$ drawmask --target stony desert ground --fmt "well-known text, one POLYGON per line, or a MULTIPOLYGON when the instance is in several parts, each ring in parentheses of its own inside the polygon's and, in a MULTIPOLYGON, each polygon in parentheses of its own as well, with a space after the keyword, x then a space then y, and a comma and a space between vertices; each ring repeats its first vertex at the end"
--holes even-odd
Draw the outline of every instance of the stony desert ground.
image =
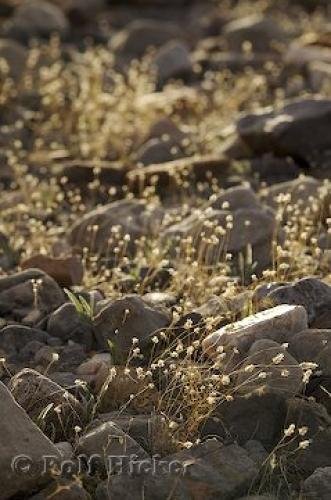
POLYGON ((331 175, 331 3, 327 0, 107 0, 1 0, 0 13, 0 500, 245 500, 331 500, 331 175))

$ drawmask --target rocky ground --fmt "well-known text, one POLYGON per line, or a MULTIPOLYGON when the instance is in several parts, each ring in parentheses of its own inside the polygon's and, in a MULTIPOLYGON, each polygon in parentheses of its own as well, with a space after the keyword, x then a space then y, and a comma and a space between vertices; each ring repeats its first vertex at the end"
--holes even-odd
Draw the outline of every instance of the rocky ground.
POLYGON ((2 0, 0 12, 0 499, 60 500, 117 499, 173 500, 292 499, 330 500, 331 496, 331 52, 331 10, 328 0, 195 1, 191 0, 59 0, 47 1, 2 0))

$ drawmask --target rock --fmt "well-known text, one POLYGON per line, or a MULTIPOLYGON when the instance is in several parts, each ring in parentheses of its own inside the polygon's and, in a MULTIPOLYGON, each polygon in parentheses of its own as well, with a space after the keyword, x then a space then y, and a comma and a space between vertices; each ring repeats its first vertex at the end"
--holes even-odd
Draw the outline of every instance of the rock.
POLYGON ((264 182, 269 186, 286 182, 297 179, 302 173, 300 166, 290 157, 277 157, 270 153, 257 157, 249 160, 249 166, 252 176, 260 182, 264 182))
POLYGON ((106 380, 109 374, 110 369, 113 365, 111 355, 110 353, 97 353, 77 367, 76 372, 78 377, 83 379, 90 384, 94 385, 96 393, 100 390, 103 384, 106 380))
POLYGON ((133 346, 133 337, 137 338, 139 343, 136 347, 140 348, 142 352, 147 343, 151 344, 150 340, 153 333, 167 327, 171 321, 167 311, 154 308, 150 306, 137 295, 129 295, 113 302, 106 301, 98 303, 99 309, 94 320, 94 329, 97 342, 100 348, 105 350, 109 349, 109 342, 113 343, 114 351, 114 355, 125 360, 133 346))
POLYGON ((252 298, 252 301, 257 310, 263 309, 268 306, 269 307, 273 305, 269 299, 267 298, 269 294, 272 291, 282 286, 289 284, 288 282, 271 282, 269 283, 263 283, 255 288, 252 298))
MULTIPOLYGON (((302 71, 309 70, 310 64, 326 64, 331 62, 331 52, 328 44, 324 44, 323 40, 319 40, 319 35, 311 33, 310 35, 302 37, 293 41, 289 46, 284 58, 285 65, 289 68, 298 71, 302 71)), ((322 38, 323 34, 321 34, 322 38)))
POLYGON ((294 396, 299 393, 302 388, 303 384, 302 380, 303 376, 303 371, 298 363, 287 351, 284 347, 271 340, 262 339, 255 342, 250 348, 243 364, 240 369, 236 379, 236 384, 239 388, 239 392, 243 394, 248 394, 261 391, 262 390, 273 393, 277 392, 286 396, 294 396), (260 378, 261 373, 263 377, 260 378))
POLYGON ((105 469, 109 475, 119 472, 122 474, 129 465, 133 455, 135 460, 143 461, 149 458, 145 450, 140 446, 128 435, 124 432, 112 422, 107 422, 97 427, 79 438, 77 449, 77 453, 86 455, 87 460, 91 459, 92 470, 98 471, 102 473, 105 469))
POLYGON ((331 467, 317 468, 313 474, 306 479, 303 484, 302 492, 305 498, 312 500, 328 500, 331 496, 331 467))
POLYGON ((79 479, 74 481, 66 480, 61 479, 55 482, 37 494, 29 498, 29 500, 43 500, 46 498, 51 498, 55 500, 91 500, 92 497, 90 495, 82 486, 79 479))
POLYGON ((104 422, 111 421, 120 428, 133 439, 143 448, 152 455, 159 453, 166 454, 166 450, 173 448, 171 437, 169 433, 169 428, 164 417, 157 415, 131 415, 119 414, 116 412, 108 414, 102 414, 98 417, 104 422))
POLYGON ((189 49, 185 44, 179 41, 172 40, 160 48, 156 54, 152 65, 156 68, 158 83, 161 88, 169 79, 180 79, 184 80, 191 76, 193 72, 193 67, 190 54, 189 49))
POLYGON ((135 20, 130 23, 121 31, 116 34, 111 40, 111 48, 116 54, 123 55, 129 58, 140 58, 150 46, 160 47, 178 35, 176 27, 169 23, 161 22, 150 20, 135 20))
POLYGON ((261 154, 270 152, 282 156, 290 156, 302 165, 314 167, 317 163, 319 167, 328 166, 327 154, 331 139, 331 135, 325 131, 330 131, 331 111, 331 100, 314 98, 309 99, 297 99, 286 105, 279 111, 271 109, 262 110, 258 113, 246 115, 237 122, 237 130, 240 137, 244 142, 254 153, 261 154))
POLYGON ((272 291, 267 295, 267 299, 274 305, 284 304, 299 305, 303 306, 307 312, 309 324, 311 324, 315 321, 318 321, 319 316, 330 309, 331 303, 331 286, 323 282, 316 278, 304 278, 297 281, 296 283, 283 286, 272 291))
POLYGON ((91 211, 77 221, 71 229, 69 236, 71 245, 80 249, 87 248, 92 252, 99 253, 106 253, 111 254, 111 250, 117 246, 120 238, 116 238, 114 232, 117 228, 120 236, 129 235, 131 241, 125 242, 128 251, 132 251, 134 247, 134 240, 144 236, 155 234, 160 226, 163 215, 162 211, 158 208, 150 204, 147 206, 144 202, 136 200, 122 200, 104 206, 91 211))
POLYGON ((68 0, 65 10, 70 21, 74 27, 90 22, 93 17, 105 8, 106 0, 68 0))
POLYGON ((46 332, 36 329, 27 327, 22 325, 9 325, 0 330, 0 348, 1 354, 6 358, 7 362, 15 364, 27 362, 30 362, 35 352, 46 344, 48 340, 48 337, 46 332))
POLYGON ((15 401, 6 387, 0 382, 1 405, 0 406, 0 435, 1 457, 0 459, 1 498, 5 500, 17 494, 21 493, 26 494, 48 480, 47 474, 43 475, 45 461, 45 457, 54 457, 55 460, 59 459, 59 453, 55 446, 49 440, 30 419, 24 411, 15 401))
MULTIPOLYGON (((141 470, 135 474, 126 475, 126 474, 113 476, 107 481, 99 483, 95 492, 96 500, 109 500, 109 498, 119 498, 125 500, 141 500, 141 492, 144 492, 145 497, 151 500, 163 500, 171 495, 175 498, 179 498, 185 500, 192 498, 182 484, 177 476, 173 477, 166 473, 162 473, 162 468, 160 466, 161 474, 146 472, 153 470, 152 462, 145 461, 142 465, 141 470)), ((139 461, 137 465, 139 470, 140 465, 139 461)))
MULTIPOLYGON (((64 162, 57 172, 57 176, 60 181, 62 177, 67 178, 69 186, 79 187, 82 194, 86 196, 90 195, 90 191, 88 188, 89 183, 91 183, 96 180, 95 162, 88 160, 77 160, 73 160, 64 162)), ((115 161, 105 160, 97 162, 99 171, 97 176, 102 186, 122 186, 125 181, 126 168, 122 163, 120 164, 115 161)), ((63 249, 67 254, 70 247, 63 249)), ((61 241, 62 244, 66 242, 61 241)))
POLYGON ((160 139, 169 140, 178 145, 182 145, 183 141, 188 138, 188 134, 182 132, 176 124, 169 118, 161 118, 153 123, 148 132, 146 140, 156 138, 160 139))
POLYGON ((318 370, 322 372, 323 375, 327 376, 331 376, 331 329, 329 330, 308 329, 301 332, 294 336, 290 341, 288 350, 295 358, 298 362, 313 362, 318 364, 318 370))
POLYGON ((55 369, 58 371, 68 372, 69 371, 74 370, 87 359, 86 347, 80 343, 75 343, 69 340, 68 344, 59 347, 57 350, 59 354, 59 358, 56 364, 55 369))
POLYGON ((207 437, 218 436, 222 439, 235 439, 241 446, 253 439, 259 442, 269 451, 277 444, 281 436, 286 416, 287 409, 284 396, 278 393, 274 394, 269 393, 265 393, 260 395, 252 395, 248 398, 240 395, 236 396, 233 401, 222 403, 212 414, 203 425, 201 429, 201 433, 202 437, 207 437))
POLYGON ((60 442, 55 444, 55 445, 61 456, 64 460, 69 460, 72 458, 73 454, 73 449, 72 445, 68 442, 64 441, 65 442, 60 442))
POLYGON ((200 307, 196 308, 194 312, 200 314, 203 318, 219 316, 232 319, 237 316, 242 317, 243 313, 244 314, 251 299, 251 295, 249 291, 245 291, 233 297, 220 296, 214 295, 210 297, 207 301, 203 303, 200 307))
MULTIPOLYGON (((226 175, 229 170, 229 160, 223 156, 219 157, 202 156, 200 157, 190 157, 178 159, 173 161, 158 165, 152 165, 148 166, 143 169, 139 167, 131 170, 127 175, 127 181, 134 192, 141 192, 142 188, 152 184, 158 192, 169 197, 169 194, 177 194, 182 192, 182 181, 189 175, 193 182, 208 181, 210 175, 220 178, 226 179, 226 175)), ((166 101, 160 104, 161 109, 168 105, 166 101)), ((149 106, 149 103, 145 103, 144 108, 149 106)), ((181 99, 183 104, 184 95, 181 99)), ((160 100, 162 96, 158 96, 160 100)))
POLYGON ((248 441, 247 441, 243 447, 248 452, 249 456, 257 465, 261 467, 264 463, 265 461, 268 457, 268 453, 264 447, 259 441, 253 439, 248 441))
POLYGON ((35 324, 58 307, 65 301, 63 292, 54 280, 40 270, 31 269, 9 276, 0 278, 0 315, 5 318, 21 321, 28 316, 32 312, 36 312, 36 318, 30 323, 35 324))
POLYGON ((311 378, 306 389, 306 393, 307 397, 310 397, 318 403, 324 406, 330 415, 331 413, 331 399, 329 394, 331 394, 331 377, 329 376, 317 375, 316 371, 311 378))
POLYGON ((331 78, 331 50, 330 52, 330 63, 325 63, 321 61, 314 61, 308 64, 308 75, 309 81, 313 91, 317 93, 322 91, 323 87, 327 85, 331 78))
POLYGON ((264 203, 275 209, 279 206, 279 202, 287 198, 286 205, 296 205, 299 207, 305 207, 310 203, 312 199, 320 200, 322 197, 321 183, 312 177, 306 176, 301 176, 294 180, 273 185, 261 191, 261 197, 264 203))
POLYGON ((45 38, 49 38, 52 34, 56 33, 62 36, 65 36, 69 28, 68 22, 62 11, 55 5, 46 1, 40 0, 32 0, 19 6, 15 11, 14 15, 10 20, 5 23, 4 31, 7 36, 26 42, 31 38, 36 37, 45 38))
POLYGON ((331 427, 331 418, 323 406, 317 403, 303 399, 293 398, 288 401, 287 421, 286 426, 288 427, 291 423, 295 424, 297 430, 301 429, 305 429, 306 433, 303 435, 297 434, 294 441, 291 445, 293 449, 297 449, 301 441, 308 441, 309 446, 305 448, 297 450, 293 457, 296 468, 306 477, 312 474, 318 467, 326 467, 330 465, 331 427))
POLYGON ((13 40, 2 39, 0 42, 0 59, 4 59, 8 66, 8 74, 14 81, 18 81, 22 76, 25 70, 28 55, 26 49, 20 44, 13 40))
POLYGON ((222 193, 218 195, 212 197, 210 204, 211 207, 216 210, 223 210, 227 209, 231 211, 235 211, 243 208, 258 209, 260 206, 260 202, 257 196, 251 188, 241 185, 226 190, 222 193))
POLYGON ((232 324, 224 326, 204 339, 202 345, 203 349, 210 357, 217 357, 217 347, 221 346, 230 347, 237 347, 242 352, 247 352, 252 344, 257 340, 266 339, 274 340, 280 343, 291 339, 297 333, 307 328, 307 315, 305 309, 301 306, 296 306, 282 305, 263 311, 232 324))
POLYGON ((255 463, 250 459, 246 451, 238 445, 234 444, 226 446, 214 439, 210 439, 203 443, 165 458, 162 460, 169 463, 175 461, 179 469, 184 471, 182 480, 189 493, 193 496, 198 489, 202 492, 204 497, 208 498, 212 497, 226 499, 236 498, 245 493, 255 477, 258 470, 255 463))
POLYGON ((275 496, 266 494, 267 495, 251 495, 242 497, 238 500, 277 500, 277 496, 276 498, 275 496))
POLYGON ((83 266, 81 260, 77 257, 73 256, 65 258, 54 258, 40 254, 24 260, 21 264, 22 270, 33 268, 40 269, 54 279, 61 287, 70 287, 74 285, 80 285, 83 278, 83 266))
POLYGON ((65 342, 69 340, 75 342, 84 344, 89 351, 92 347, 94 342, 94 336, 92 323, 92 319, 78 314, 74 304, 70 303, 65 303, 52 313, 48 319, 47 330, 50 335, 55 336, 65 342))
POLYGON ((318 241, 318 245, 323 251, 327 250, 331 250, 331 232, 327 232, 329 233, 323 233, 319 236, 318 241))
POLYGON ((166 140, 155 138, 149 140, 138 149, 136 156, 136 162, 141 165, 146 166, 153 164, 161 164, 185 156, 184 154, 178 146, 178 145, 170 140, 166 140))
POLYGON ((253 51, 262 52, 267 52, 274 49, 278 45, 285 42, 286 38, 284 32, 273 18, 269 17, 269 18, 258 15, 254 15, 230 21, 224 28, 224 33, 229 49, 238 52, 242 51, 245 45, 248 41, 253 51))
POLYGON ((245 450, 236 445, 224 446, 215 440, 208 440, 202 444, 162 459, 163 460, 154 464, 146 462, 134 468, 134 473, 130 475, 123 475, 117 476, 97 489, 96 496, 98 500, 105 500, 110 497, 137 500, 141 498, 141 491, 143 491, 147 499, 160 500, 166 498, 191 499, 202 495, 206 498, 220 498, 227 500, 237 498, 247 490, 257 473, 257 468, 245 450))
POLYGON ((31 369, 24 369, 14 376, 10 381, 9 388, 17 402, 23 407, 31 419, 37 423, 47 436, 52 437, 55 441, 60 441, 63 437, 68 438, 76 433, 74 429, 75 425, 82 426, 82 420, 83 410, 81 405, 75 397, 47 377, 31 369))
POLYGON ((252 251, 252 265, 255 272, 260 273, 271 261, 271 243, 275 233, 276 227, 274 213, 262 206, 256 208, 239 208, 232 212, 228 210, 215 210, 211 207, 188 216, 180 222, 169 227, 163 233, 163 239, 174 244, 184 238, 192 238, 199 258, 205 260, 206 265, 214 265, 224 253, 225 242, 226 240, 226 251, 236 257, 240 254, 246 255, 248 246, 252 251), (231 217, 231 226, 227 225, 231 217), (222 229, 216 231, 217 227, 222 229))

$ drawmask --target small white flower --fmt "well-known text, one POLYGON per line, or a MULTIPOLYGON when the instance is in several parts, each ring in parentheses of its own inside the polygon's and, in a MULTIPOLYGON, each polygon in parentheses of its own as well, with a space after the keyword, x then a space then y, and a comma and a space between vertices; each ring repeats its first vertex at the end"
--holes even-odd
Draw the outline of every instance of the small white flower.
POLYGON ((295 431, 296 425, 292 423, 293 424, 290 424, 288 428, 284 430, 284 435, 287 437, 289 437, 293 435, 295 431))
POLYGON ((224 374, 221 377, 221 381, 222 385, 226 386, 230 384, 231 381, 229 376, 224 374))
POLYGON ((272 358, 272 362, 275 364, 279 364, 283 361, 284 357, 284 353, 280 353, 278 354, 274 357, 272 358))
POLYGON ((300 449, 304 449, 308 448, 310 444, 310 440, 304 440, 299 443, 299 447, 300 449))

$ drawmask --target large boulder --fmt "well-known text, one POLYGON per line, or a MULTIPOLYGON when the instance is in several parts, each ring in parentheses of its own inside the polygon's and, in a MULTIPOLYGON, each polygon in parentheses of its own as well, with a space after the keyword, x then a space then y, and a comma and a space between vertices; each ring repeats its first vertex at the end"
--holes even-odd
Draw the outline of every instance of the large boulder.
POLYGON ((6 387, 0 381, 0 396, 1 400, 0 411, 0 440, 1 452, 0 461, 1 499, 5 500, 19 493, 25 495, 47 480, 47 474, 43 473, 45 466, 45 461, 46 457, 53 457, 55 461, 60 459, 60 455, 57 449, 52 443, 38 428, 30 419, 25 412, 15 401, 6 387))

